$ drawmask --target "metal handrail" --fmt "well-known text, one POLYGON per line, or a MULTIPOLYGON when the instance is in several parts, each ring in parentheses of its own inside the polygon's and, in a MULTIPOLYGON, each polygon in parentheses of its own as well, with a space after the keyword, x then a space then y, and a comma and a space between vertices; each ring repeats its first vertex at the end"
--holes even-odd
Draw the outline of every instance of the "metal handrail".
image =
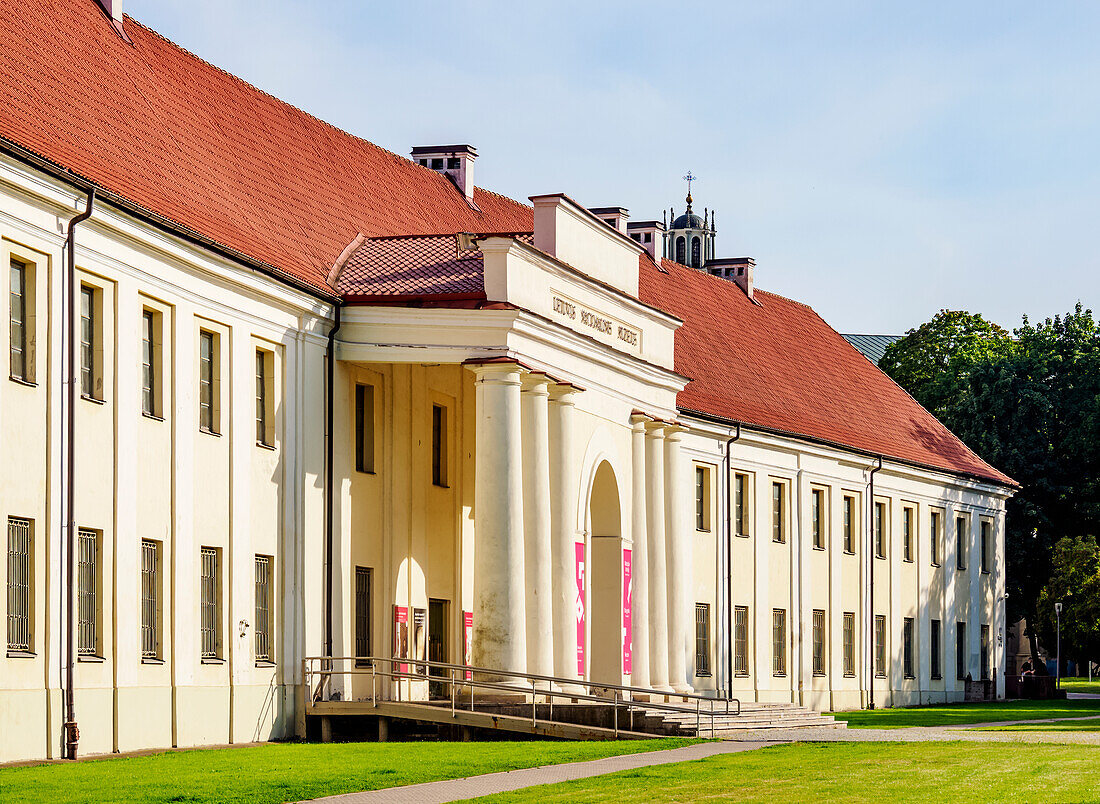
MULTIPOLYGON (((555 697, 606 703, 608 698, 592 694, 593 687, 614 691, 612 700, 614 734, 618 735, 618 710, 620 702, 626 705, 630 718, 630 729, 633 730, 634 708, 642 703, 625 698, 621 693, 626 692, 666 696, 696 701, 696 734, 701 736, 701 718, 704 713, 709 717, 711 737, 715 735, 714 719, 716 712, 713 704, 719 700, 725 703, 725 715, 729 715, 729 700, 737 702, 736 717, 741 714, 740 699, 727 697, 717 698, 689 693, 672 693, 646 688, 559 677, 410 658, 343 656, 339 657, 303 657, 303 679, 308 690, 314 675, 321 675, 326 682, 333 675, 372 675, 372 705, 377 707, 377 679, 379 675, 396 680, 425 681, 430 679, 429 668, 449 671, 452 717, 456 717, 457 689, 468 686, 470 692, 470 711, 474 711, 474 688, 532 695, 532 726, 537 725, 537 702, 540 695, 545 698, 549 706, 548 722, 553 720, 553 702, 555 697), (530 688, 499 681, 474 681, 473 674, 487 674, 530 681, 530 688), (589 693, 569 692, 538 686, 538 681, 586 687, 589 693), (387 663, 422 668, 422 671, 379 671, 379 666, 387 663), (355 662, 350 669, 333 669, 333 662, 355 662), (312 669, 313 662, 328 664, 328 669, 312 669), (456 672, 472 677, 456 679, 456 672), (712 705, 705 710, 701 707, 704 700, 712 705)), ((647 702, 645 708, 683 713, 685 709, 668 703, 647 702)), ((437 683, 448 683, 448 679, 436 676, 437 683)), ((400 682, 396 692, 400 701, 400 682)))

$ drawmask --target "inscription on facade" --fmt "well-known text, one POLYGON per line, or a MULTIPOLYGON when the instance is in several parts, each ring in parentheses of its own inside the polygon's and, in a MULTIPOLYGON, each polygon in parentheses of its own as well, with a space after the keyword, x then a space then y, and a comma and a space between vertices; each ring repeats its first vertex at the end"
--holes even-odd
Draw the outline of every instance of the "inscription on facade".
POLYGON ((570 322, 578 325, 578 329, 612 345, 635 353, 640 352, 641 333, 636 329, 620 323, 607 315, 590 309, 579 303, 554 293, 552 297, 552 309, 554 314, 570 322))

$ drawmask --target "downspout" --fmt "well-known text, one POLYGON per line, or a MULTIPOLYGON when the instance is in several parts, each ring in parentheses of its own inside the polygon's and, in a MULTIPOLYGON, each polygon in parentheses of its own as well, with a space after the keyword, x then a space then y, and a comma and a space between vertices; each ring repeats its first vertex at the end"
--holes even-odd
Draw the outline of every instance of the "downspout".
MULTIPOLYGON (((733 699, 734 662, 733 605, 732 596, 732 553, 733 535, 732 516, 734 503, 730 476, 731 472, 731 448, 733 443, 741 438, 741 424, 737 421, 735 434, 725 442, 724 462, 726 486, 726 512, 725 533, 727 550, 726 559, 727 625, 727 699, 733 699)), ((720 562, 716 560, 716 564, 722 566, 720 562)))
POLYGON ((870 520, 869 557, 869 595, 870 623, 869 638, 872 654, 869 669, 870 673, 869 690, 869 703, 868 707, 871 711, 875 708, 873 687, 875 676, 875 617, 874 594, 874 569, 877 552, 875 521, 876 505, 875 507, 874 474, 882 469, 882 457, 878 455, 876 465, 871 468, 869 489, 870 497, 870 520))
POLYGON ((65 720, 64 724, 65 744, 64 756, 69 759, 77 759, 79 732, 75 716, 74 693, 74 642, 75 638, 74 619, 74 576, 76 533, 75 504, 75 409, 78 374, 76 366, 77 304, 78 297, 75 258, 75 231, 77 226, 91 216, 96 192, 92 187, 88 192, 85 211, 74 216, 69 222, 66 242, 67 260, 66 280, 69 304, 67 323, 67 371, 66 466, 66 512, 67 531, 65 580, 66 637, 65 720))
POLYGON ((325 553, 326 557, 325 616, 325 630, 324 655, 330 658, 333 654, 333 593, 334 517, 336 486, 333 475, 334 469, 334 386, 335 364, 335 339, 341 327, 342 302, 336 301, 334 305, 334 325, 328 335, 326 358, 326 427, 327 431, 326 454, 326 540, 325 553))

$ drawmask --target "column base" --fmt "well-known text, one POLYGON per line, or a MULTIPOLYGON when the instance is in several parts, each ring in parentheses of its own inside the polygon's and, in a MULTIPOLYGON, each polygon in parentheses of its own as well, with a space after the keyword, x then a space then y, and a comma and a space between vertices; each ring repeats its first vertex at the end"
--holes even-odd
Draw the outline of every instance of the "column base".
POLYGON ((694 694, 694 688, 686 683, 677 683, 672 685, 673 692, 677 694, 694 694))

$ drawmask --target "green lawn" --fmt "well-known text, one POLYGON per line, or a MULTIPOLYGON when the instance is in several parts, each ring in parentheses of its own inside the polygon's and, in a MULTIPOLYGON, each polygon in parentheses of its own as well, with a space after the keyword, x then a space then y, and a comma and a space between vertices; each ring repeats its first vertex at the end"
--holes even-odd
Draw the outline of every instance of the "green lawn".
POLYGON ((1040 701, 1018 701, 939 705, 922 707, 894 708, 833 713, 838 720, 845 720, 850 728, 899 728, 919 726, 947 726, 989 722, 1100 715, 1100 700, 1044 700, 1040 701))
POLYGON ((1063 678, 1061 681, 1061 687, 1069 692, 1100 694, 1100 677, 1090 682, 1087 678, 1063 678))
POLYGON ((1091 732, 1100 731, 1100 720, 1091 720, 1087 721, 1063 721, 1056 723, 1039 723, 984 727, 970 730, 973 731, 1034 731, 1057 732, 1091 732))
POLYGON ((262 746, 162 753, 148 756, 0 769, 0 800, 6 804, 31 802, 160 802, 278 804, 329 795, 638 752, 679 747, 695 740, 666 739, 662 740, 588 742, 382 743, 304 744, 271 744, 262 746))
POLYGON ((513 804, 523 802, 584 804, 611 801, 616 804, 713 801, 762 802, 927 802, 931 804, 978 804, 996 801, 1100 802, 1100 748, 1076 746, 975 743, 804 743, 714 757, 700 761, 659 766, 477 799, 478 804, 513 804))

